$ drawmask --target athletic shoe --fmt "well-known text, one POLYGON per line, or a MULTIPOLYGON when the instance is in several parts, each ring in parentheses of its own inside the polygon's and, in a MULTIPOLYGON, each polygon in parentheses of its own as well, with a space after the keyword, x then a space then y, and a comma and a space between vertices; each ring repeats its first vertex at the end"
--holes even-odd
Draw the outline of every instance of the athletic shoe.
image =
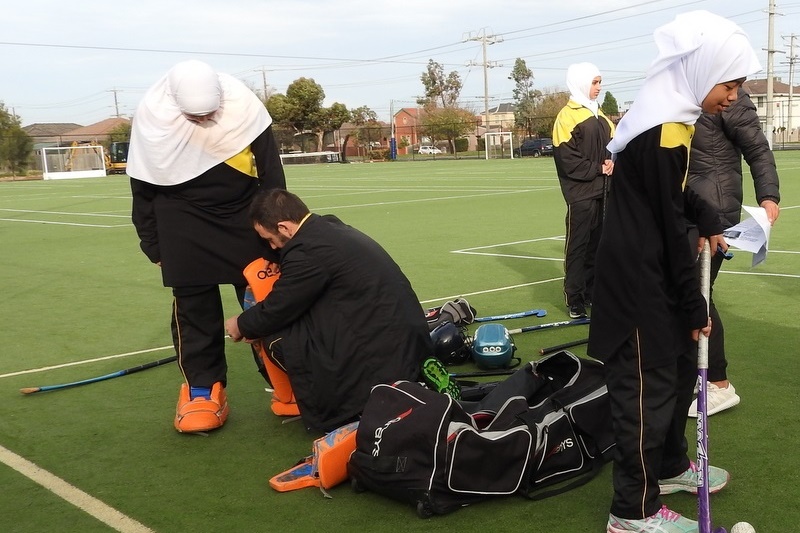
POLYGON ((191 433, 209 431, 221 427, 226 421, 229 411, 225 390, 221 383, 217 382, 212 386, 209 397, 199 396, 192 399, 189 386, 186 382, 181 385, 174 423, 176 430, 180 432, 191 433))
POLYGON ((607 526, 607 533, 622 533, 629 532, 652 533, 694 533, 699 531, 697 522, 686 518, 676 512, 669 510, 666 506, 662 506, 662 508, 655 514, 649 517, 641 519, 623 519, 610 514, 607 526))
MULTIPOLYGON (((697 465, 691 461, 689 468, 684 472, 678 476, 671 478, 659 480, 660 491, 662 495, 675 493, 681 491, 697 494, 699 481, 699 473, 697 465)), ((708 483, 709 489, 709 493, 716 493, 726 486, 730 478, 730 474, 725 470, 721 468, 709 465, 708 483)))
POLYGON ((585 306, 582 304, 575 304, 570 306, 569 311, 569 315, 571 319, 587 318, 587 314, 585 306))
MULTIPOLYGON (((733 385, 729 382, 727 388, 722 388, 708 381, 707 386, 707 415, 709 416, 730 408, 735 406, 740 403, 740 398, 737 394, 733 385)), ((697 405, 697 399, 696 398, 691 405, 688 412, 688 417, 695 418, 698 416, 697 405)))
POLYGON ((422 375, 425 382, 428 386, 437 392, 447 394, 454 400, 460 400, 460 388, 456 382, 450 378, 449 373, 444 365, 438 358, 430 357, 423 362, 422 369, 422 375))

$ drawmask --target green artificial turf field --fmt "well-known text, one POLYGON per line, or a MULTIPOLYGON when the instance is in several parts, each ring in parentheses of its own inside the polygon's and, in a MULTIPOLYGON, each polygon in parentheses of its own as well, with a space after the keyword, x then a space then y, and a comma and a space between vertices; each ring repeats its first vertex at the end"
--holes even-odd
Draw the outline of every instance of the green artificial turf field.
MULTIPOLYGON (((421 520, 412 507, 369 493, 355 494, 347 484, 332 489, 328 500, 315 488, 280 494, 270 490, 267 480, 309 453, 312 440, 299 422, 284 424, 268 411, 269 397, 246 344, 228 344, 230 417, 225 427, 204 437, 177 434, 171 426, 181 375, 175 363, 83 387, 22 396, 19 388, 64 383, 110 373, 172 355, 169 327, 171 292, 162 286, 159 271, 141 253, 129 218, 130 196, 127 177, 0 183, 0 285, 2 293, 0 340, 0 532, 106 532, 114 529, 93 516, 104 516, 121 531, 143 531, 125 516, 156 532, 451 531, 519 531, 565 533, 603 531, 612 491, 610 465, 584 487, 541 502, 510 497, 474 505, 449 515, 421 520)), ((494 161, 454 160, 338 165, 286 166, 288 184, 315 212, 334 214, 380 241, 407 274, 425 308, 462 295, 484 316, 537 308, 547 309, 547 317, 503 321, 510 328, 568 319, 561 291, 564 206, 551 158, 494 161)), ((751 269, 751 254, 737 251, 715 284, 715 300, 725 321, 730 377, 743 401, 739 406, 709 418, 711 461, 732 471, 731 485, 711 500, 714 522, 727 527, 746 519, 761 533, 796 531, 795 491, 800 475, 797 356, 800 333, 797 320, 800 285, 799 152, 776 152, 782 183, 782 213, 772 234, 767 262, 751 269)), ((586 325, 515 335, 518 353, 525 360, 537 359, 539 348, 586 337, 586 325)), ((696 498, 678 493, 664 497, 672 509, 695 517, 696 498)), ((237 312, 233 289, 225 291, 227 314, 237 312)), ((746 204, 753 205, 751 184, 745 183, 746 204)), ((694 443, 694 421, 689 422, 687 436, 694 443)), ((572 352, 586 355, 583 345, 572 352)), ((453 370, 474 370, 467 364, 453 370)))

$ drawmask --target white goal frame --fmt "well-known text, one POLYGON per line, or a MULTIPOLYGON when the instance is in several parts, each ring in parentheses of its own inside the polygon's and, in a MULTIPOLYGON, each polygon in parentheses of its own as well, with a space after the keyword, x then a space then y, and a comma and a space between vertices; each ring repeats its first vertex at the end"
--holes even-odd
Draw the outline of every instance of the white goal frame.
POLYGON ((496 151, 499 148, 500 153, 503 154, 503 147, 507 137, 509 146, 509 154, 511 159, 514 159, 513 138, 513 132, 507 131, 503 131, 499 132, 488 132, 484 134, 485 148, 485 160, 504 158, 500 156, 489 157, 493 147, 496 151))
POLYGON ((43 180, 99 177, 107 176, 104 147, 99 145, 81 145, 68 147, 43 147, 41 151, 43 176, 43 180))

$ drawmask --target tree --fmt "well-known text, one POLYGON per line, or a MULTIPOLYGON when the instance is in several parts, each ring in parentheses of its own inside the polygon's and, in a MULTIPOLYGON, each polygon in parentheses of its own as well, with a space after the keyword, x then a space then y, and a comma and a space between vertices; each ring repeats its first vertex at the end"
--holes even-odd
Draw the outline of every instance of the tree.
POLYGON ((11 171, 13 176, 27 167, 33 146, 33 141, 29 135, 21 128, 20 121, 18 117, 8 112, 3 102, 0 102, 0 166, 11 171))
POLYGON ((348 110, 343 104, 335 103, 329 108, 323 108, 322 104, 325 96, 324 89, 311 78, 299 78, 290 84, 285 95, 278 93, 273 94, 265 105, 276 124, 292 131, 292 140, 287 143, 286 132, 279 136, 282 144, 294 144, 298 138, 301 145, 307 136, 315 137, 317 151, 321 151, 324 134, 337 129, 350 118, 348 110))
POLYGON ((604 99, 601 105, 602 112, 610 117, 615 116, 619 114, 618 104, 616 98, 612 94, 612 93, 607 91, 605 94, 604 99))
POLYGON ((325 108, 320 111, 319 126, 323 133, 334 132, 340 129, 344 123, 349 122, 353 116, 344 104, 336 102, 329 108, 325 108))
POLYGON ((456 71, 452 71, 447 75, 445 75, 443 66, 431 59, 428 63, 427 69, 421 76, 425 96, 417 100, 417 104, 427 107, 440 107, 445 108, 456 107, 463 85, 459 75, 456 71))
POLYGON ((303 77, 296 80, 289 85, 285 95, 275 93, 267 102, 267 108, 274 121, 278 124, 291 129, 295 139, 299 138, 301 146, 303 143, 303 136, 307 134, 316 136, 319 130, 318 123, 324 97, 324 90, 312 79, 303 77))
POLYGON ((451 148, 452 153, 457 154, 455 140, 461 137, 467 133, 474 130, 476 119, 473 113, 469 111, 454 107, 449 108, 429 109, 421 118, 422 132, 434 141, 437 139, 447 140, 451 148))
POLYGON ((513 90, 513 94, 515 101, 515 125, 520 128, 524 129, 526 137, 530 137, 534 134, 533 125, 536 112, 536 102, 542 95, 540 91, 533 89, 533 82, 534 78, 533 71, 527 67, 526 63, 522 58, 517 58, 510 77, 515 83, 515 87, 513 90))
POLYGON ((377 141, 386 136, 385 127, 377 118, 377 113, 365 105, 354 109, 351 113, 352 121, 356 128, 353 132, 348 134, 345 138, 345 146, 350 137, 354 135, 365 147, 366 152, 371 151, 371 142, 377 141))
POLYGON ((125 123, 121 123, 109 132, 109 142, 129 142, 131 136, 132 124, 129 122, 125 123))
POLYGON ((538 99, 531 127, 533 132, 542 137, 551 137, 556 116, 561 109, 566 105, 569 100, 569 93, 561 91, 552 90, 545 93, 538 99))

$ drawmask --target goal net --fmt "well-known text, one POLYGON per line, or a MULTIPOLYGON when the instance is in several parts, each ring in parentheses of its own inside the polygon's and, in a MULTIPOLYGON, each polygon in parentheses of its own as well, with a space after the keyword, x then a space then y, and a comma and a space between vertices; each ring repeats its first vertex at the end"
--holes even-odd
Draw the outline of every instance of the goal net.
POLYGON ((102 177, 106 176, 105 156, 103 147, 98 145, 81 145, 69 147, 42 147, 42 158, 43 180, 96 177, 102 177))
POLYGON ((492 132, 485 134, 485 149, 486 159, 503 159, 508 158, 513 159, 514 157, 512 146, 513 146, 513 132, 492 132))

